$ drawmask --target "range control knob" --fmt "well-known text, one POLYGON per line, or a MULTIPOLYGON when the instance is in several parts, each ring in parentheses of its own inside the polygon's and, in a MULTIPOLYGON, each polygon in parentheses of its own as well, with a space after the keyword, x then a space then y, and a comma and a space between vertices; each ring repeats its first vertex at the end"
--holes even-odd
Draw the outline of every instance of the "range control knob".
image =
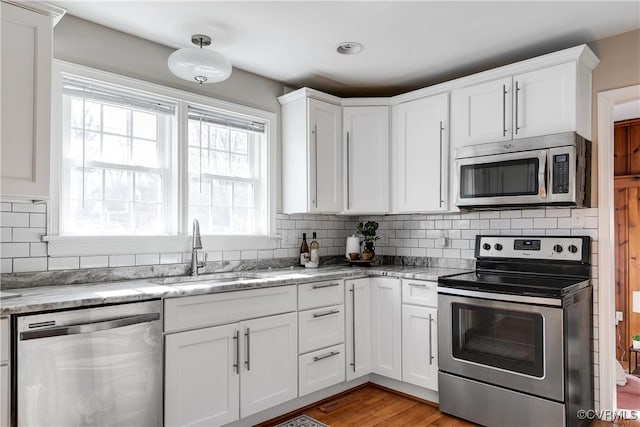
POLYGON ((489 250, 491 249, 491 245, 487 243, 484 243, 482 247, 483 249, 488 251, 489 250))
POLYGON ((556 244, 553 248, 554 252, 561 253, 563 251, 563 247, 561 245, 556 244))
POLYGON ((577 246, 573 245, 571 245, 568 247, 568 251, 571 253, 576 253, 578 250, 577 246))
POLYGON ((496 243, 494 246, 494 249, 498 251, 500 251, 504 248, 503 247, 500 243, 496 243))

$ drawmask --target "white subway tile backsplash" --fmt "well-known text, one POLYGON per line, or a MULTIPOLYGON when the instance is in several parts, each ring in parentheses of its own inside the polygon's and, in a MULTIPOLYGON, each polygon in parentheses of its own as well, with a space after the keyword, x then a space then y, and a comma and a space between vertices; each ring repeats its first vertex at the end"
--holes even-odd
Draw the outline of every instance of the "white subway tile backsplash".
POLYGON ((32 213, 29 215, 30 221, 30 227, 36 227, 45 228, 46 226, 46 214, 38 213, 32 213))
POLYGON ((558 224, 557 223, 558 220, 555 218, 534 218, 534 228, 538 229, 539 228, 557 228, 558 224))
POLYGON ((32 257, 28 258, 13 258, 13 273, 28 272, 35 272, 40 271, 47 270, 47 257, 32 257))
POLYGON ((139 255, 135 255, 135 265, 154 265, 159 264, 159 254, 141 254, 139 255))
POLYGON ((31 212, 46 213, 46 204, 42 203, 12 203, 12 212, 31 212))
POLYGON ((511 220, 507 219, 491 219, 490 222, 490 228, 493 229, 506 229, 510 228, 511 224, 511 220))
POLYGON ((546 212, 546 216, 549 217, 554 217, 558 218, 565 217, 570 217, 571 215, 571 209, 557 208, 547 208, 546 212))
MULTIPOLYGON (((11 258, 3 258, 1 259, 0 260, 0 273, 12 273, 13 271, 13 259, 11 258)), ((45 269, 46 267, 46 261, 45 263, 45 269)))
POLYGON ((4 227, 0 228, 0 243, 4 243, 13 241, 12 240, 12 228, 8 227, 4 227))
POLYGON ((223 253, 223 260, 226 261, 231 261, 240 260, 241 258, 241 252, 239 251, 226 251, 224 252, 223 253))
POLYGON ((518 229, 528 229, 533 228, 533 219, 531 218, 513 218, 515 219, 511 219, 511 228, 518 229))
POLYGON ((500 218, 505 219, 517 218, 521 218, 522 214, 520 210, 508 210, 500 212, 500 218))
POLYGON ((526 210, 522 210, 522 217, 530 218, 534 218, 545 217, 545 210, 541 209, 524 209, 526 210))
POLYGON ((79 257, 49 257, 48 262, 48 270, 57 270, 78 269, 79 267, 79 257))
MULTIPOLYGON (((182 254, 180 253, 163 253, 165 254, 160 254, 160 258, 159 263, 162 264, 177 264, 182 263, 182 254)), ((209 256, 207 253, 207 261, 210 261, 209 256)))
POLYGON ((483 211, 479 213, 479 218, 484 219, 495 219, 500 218, 500 212, 496 211, 483 211))
POLYGON ((0 226, 5 227, 29 227, 29 213, 9 212, 0 212, 0 226))
POLYGON ((103 268, 109 266, 109 256, 80 256, 80 268, 103 268))
POLYGON ((3 212, 10 212, 12 208, 11 203, 9 202, 0 202, 0 211, 3 212))
POLYGON ((30 243, 30 257, 40 257, 47 256, 47 248, 46 243, 30 243))
POLYGON ((0 247, 0 258, 29 257, 29 243, 3 243, 0 247))
POLYGON ((109 255, 109 267, 114 267, 135 266, 135 255, 109 255))
POLYGON ((15 242, 40 242, 42 236, 46 233, 46 229, 42 228, 30 228, 15 227, 13 230, 13 236, 12 240, 15 242))
POLYGON ((419 257, 425 257, 427 253, 427 249, 425 248, 410 248, 410 256, 419 257))

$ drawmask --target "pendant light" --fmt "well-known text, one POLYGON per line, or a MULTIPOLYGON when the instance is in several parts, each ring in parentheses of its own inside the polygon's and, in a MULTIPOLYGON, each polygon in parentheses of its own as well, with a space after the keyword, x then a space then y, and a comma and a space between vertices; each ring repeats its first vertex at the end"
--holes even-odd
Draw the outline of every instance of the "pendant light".
POLYGON ((191 42, 199 47, 186 48, 180 49, 171 54, 168 59, 168 66, 171 72, 181 79, 191 81, 195 81, 201 84, 206 83, 213 83, 225 80, 231 75, 232 67, 228 59, 220 53, 207 49, 202 48, 211 45, 211 37, 200 34, 192 35, 191 42))

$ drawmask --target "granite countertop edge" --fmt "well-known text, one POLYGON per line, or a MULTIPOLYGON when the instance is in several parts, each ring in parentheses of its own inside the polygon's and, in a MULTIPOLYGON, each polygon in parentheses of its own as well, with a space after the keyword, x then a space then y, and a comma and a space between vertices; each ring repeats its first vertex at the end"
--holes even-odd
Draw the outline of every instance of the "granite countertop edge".
POLYGON ((207 279, 219 279, 225 273, 215 273, 202 276, 204 280, 196 281, 189 279, 182 283, 163 283, 162 279, 155 278, 108 282, 11 289, 4 293, 22 295, 0 300, 0 316, 56 310, 166 298, 183 297, 291 285, 328 280, 381 276, 430 281, 437 281, 439 277, 467 272, 471 270, 436 267, 407 267, 390 265, 373 267, 321 267, 313 270, 300 268, 269 270, 255 270, 250 272, 251 278, 226 282, 207 283, 207 279))

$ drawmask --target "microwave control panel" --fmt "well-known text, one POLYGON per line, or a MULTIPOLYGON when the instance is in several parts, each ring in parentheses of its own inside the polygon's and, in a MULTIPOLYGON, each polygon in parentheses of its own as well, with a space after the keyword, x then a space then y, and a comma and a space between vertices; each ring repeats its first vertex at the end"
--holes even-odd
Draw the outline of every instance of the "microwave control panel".
POLYGON ((553 168, 552 179, 553 181, 552 194, 565 194, 569 193, 569 183, 570 163, 569 161, 570 157, 568 153, 563 154, 553 155, 553 168))

